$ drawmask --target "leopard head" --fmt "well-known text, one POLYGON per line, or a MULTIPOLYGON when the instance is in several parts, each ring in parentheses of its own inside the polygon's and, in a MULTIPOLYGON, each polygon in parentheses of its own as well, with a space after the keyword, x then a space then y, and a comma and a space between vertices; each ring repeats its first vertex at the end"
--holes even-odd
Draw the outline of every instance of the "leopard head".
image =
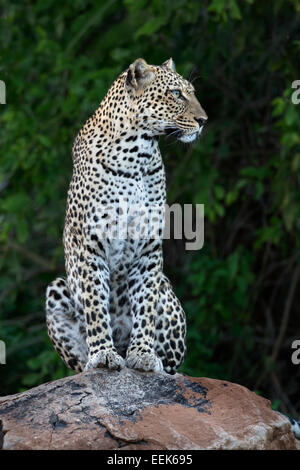
POLYGON ((146 127, 152 131, 153 135, 172 134, 183 142, 189 143, 195 141, 201 134, 203 127, 207 120, 207 116, 196 97, 193 85, 176 72, 175 65, 171 58, 159 66, 150 65, 143 59, 138 59, 131 64, 126 74, 125 86, 131 102, 131 112, 135 117, 138 125, 146 127))

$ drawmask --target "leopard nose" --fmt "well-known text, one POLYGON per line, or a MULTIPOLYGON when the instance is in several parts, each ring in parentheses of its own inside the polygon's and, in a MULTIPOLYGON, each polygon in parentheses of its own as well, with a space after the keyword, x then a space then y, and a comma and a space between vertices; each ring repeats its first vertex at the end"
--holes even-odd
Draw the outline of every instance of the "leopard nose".
POLYGON ((205 118, 201 116, 202 117, 196 118, 194 118, 199 125, 200 127, 206 124, 207 120, 207 118, 205 118))

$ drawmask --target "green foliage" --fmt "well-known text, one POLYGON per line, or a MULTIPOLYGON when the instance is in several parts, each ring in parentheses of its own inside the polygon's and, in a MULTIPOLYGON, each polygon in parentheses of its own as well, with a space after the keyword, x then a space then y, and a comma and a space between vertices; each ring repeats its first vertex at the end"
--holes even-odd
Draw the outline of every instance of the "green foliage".
POLYGON ((67 190, 72 168, 71 149, 75 136, 87 118, 93 113, 114 79, 138 57, 143 57, 150 63, 159 64, 172 56, 179 72, 193 82, 200 100, 209 117, 209 123, 202 139, 191 148, 165 138, 161 142, 168 178, 168 202, 205 204, 205 241, 203 251, 185 253, 183 242, 171 241, 165 243, 165 268, 186 311, 188 322, 188 354, 181 371, 189 374, 223 378, 241 383, 272 399, 278 409, 293 412, 290 403, 299 408, 299 369, 291 364, 291 342, 300 336, 298 316, 299 290, 290 290, 300 261, 299 211, 300 191, 300 106, 292 103, 292 81, 300 79, 299 60, 300 1, 265 2, 250 0, 208 0, 197 2, 182 0, 112 0, 108 1, 70 0, 60 3, 53 0, 23 1, 3 0, 0 19, 0 79, 6 82, 6 103, 0 109, 0 336, 7 344, 7 366, 0 366, 1 394, 12 393, 70 374, 51 347, 45 331, 44 302, 46 285, 54 278, 64 274, 62 236, 67 190), (285 329, 278 348, 274 347, 281 328, 285 329), (285 326, 282 319, 285 311, 288 320, 285 326))
POLYGON ((221 352, 221 344, 230 341, 236 343, 236 347, 243 354, 248 353, 253 346, 254 341, 252 328, 249 324, 251 308, 248 293, 255 279, 252 272, 253 256, 241 247, 237 247, 236 251, 223 259, 215 259, 210 253, 202 252, 200 257, 195 258, 190 264, 186 287, 191 296, 185 303, 185 307, 188 313, 188 329, 187 336, 189 349, 184 366, 184 370, 191 375, 204 376, 212 375, 230 380, 230 371, 238 357, 228 357, 224 365, 224 356, 221 352), (215 349, 219 349, 220 353, 213 354, 215 349))

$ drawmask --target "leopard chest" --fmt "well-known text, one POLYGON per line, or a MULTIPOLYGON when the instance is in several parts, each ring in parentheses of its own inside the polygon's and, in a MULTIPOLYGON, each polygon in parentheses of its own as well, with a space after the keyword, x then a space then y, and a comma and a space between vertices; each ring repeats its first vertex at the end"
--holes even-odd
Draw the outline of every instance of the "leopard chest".
POLYGON ((142 170, 134 177, 125 176, 121 174, 115 175, 110 175, 104 172, 101 178, 98 195, 94 199, 88 222, 90 233, 100 240, 111 272, 118 271, 121 265, 130 265, 140 254, 148 242, 153 225, 157 228, 158 223, 162 223, 163 209, 165 201, 165 182, 163 174, 157 175, 164 170, 159 165, 151 175, 145 174, 142 170))

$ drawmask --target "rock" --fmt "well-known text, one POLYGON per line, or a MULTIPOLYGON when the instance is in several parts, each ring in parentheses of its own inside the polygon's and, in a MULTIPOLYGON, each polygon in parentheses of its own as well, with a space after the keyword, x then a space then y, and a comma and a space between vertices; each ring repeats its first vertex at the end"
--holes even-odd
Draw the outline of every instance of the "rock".
POLYGON ((296 441, 292 433, 288 419, 272 410, 269 401, 259 396, 242 386, 224 381, 205 378, 194 378, 178 374, 171 376, 164 373, 143 373, 125 368, 119 372, 102 369, 95 369, 39 386, 23 393, 0 398, 0 448, 7 449, 90 449, 113 450, 120 449, 141 450, 244 449, 296 449, 296 441))

